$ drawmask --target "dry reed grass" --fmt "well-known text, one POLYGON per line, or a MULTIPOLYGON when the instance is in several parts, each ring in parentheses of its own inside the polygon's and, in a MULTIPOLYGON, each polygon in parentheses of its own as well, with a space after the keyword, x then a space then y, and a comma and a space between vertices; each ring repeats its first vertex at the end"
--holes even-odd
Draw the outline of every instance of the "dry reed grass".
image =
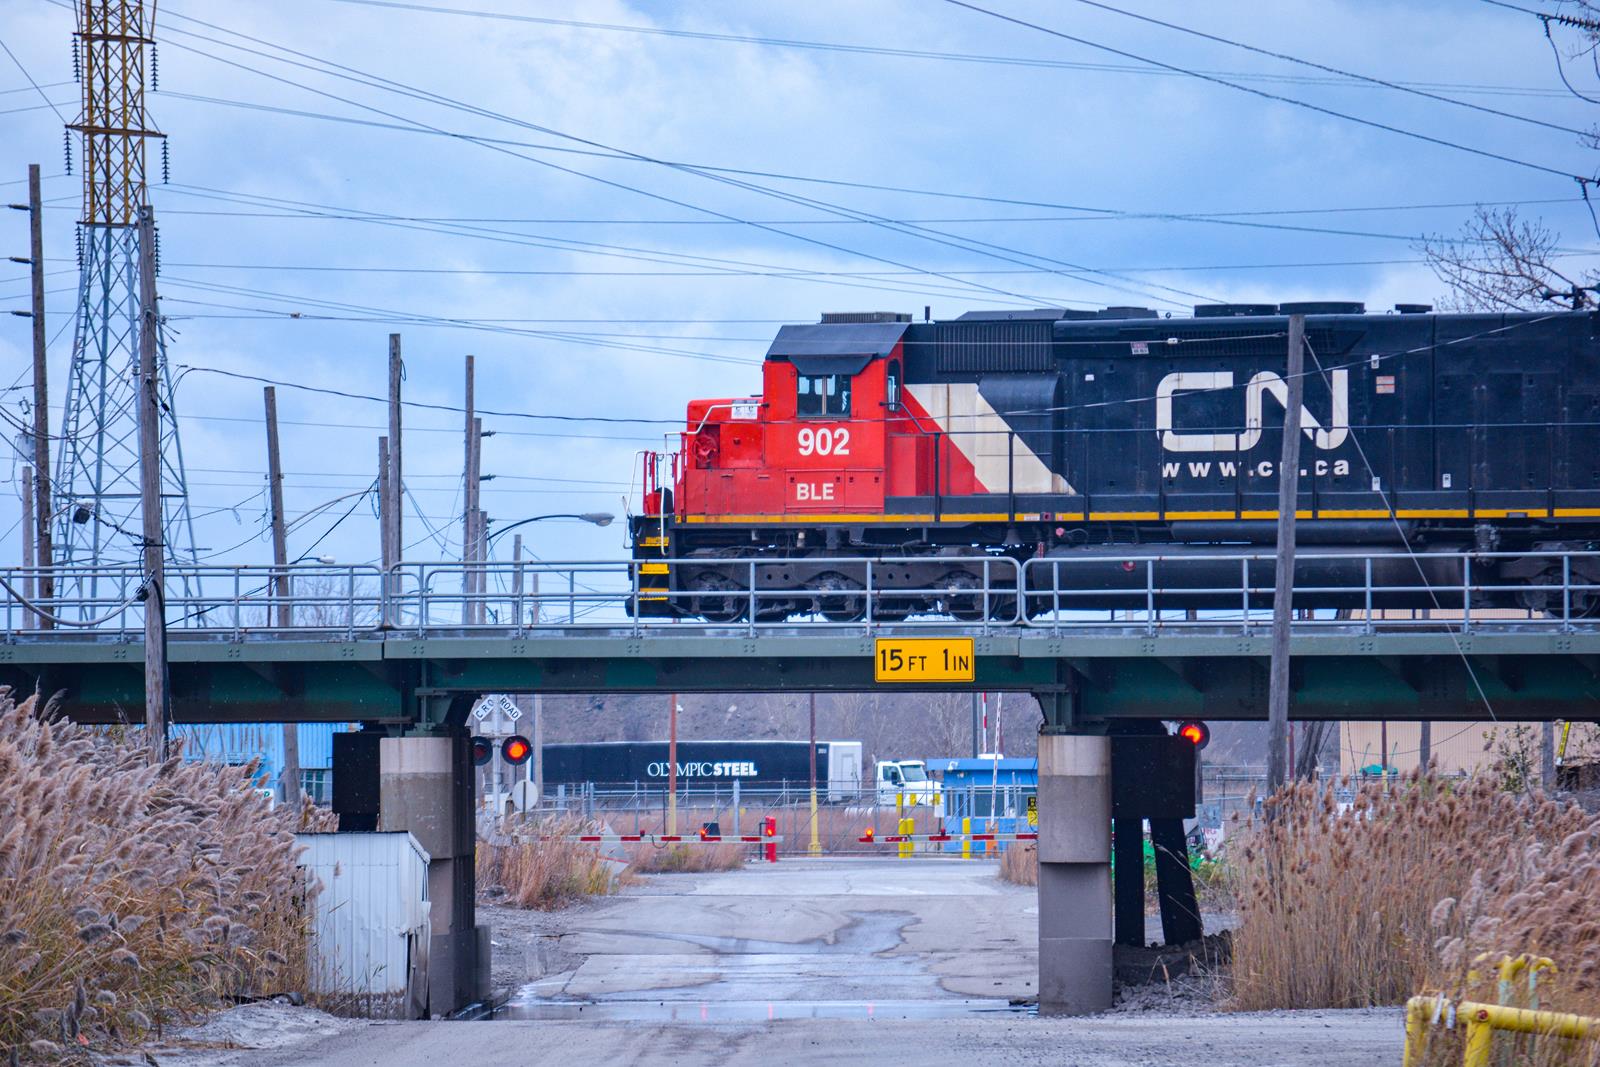
POLYGON ((139 733, 90 730, 62 720, 33 697, 18 704, 6 689, 0 693, 0 1055, 48 1061, 135 1041, 171 1022, 239 998, 305 988, 309 896, 292 833, 318 820, 315 815, 270 807, 253 789, 255 768, 184 763, 178 755, 151 766, 139 733))
POLYGON ((1242 1010, 1395 1004, 1426 990, 1493 998, 1493 977, 1469 983, 1467 970, 1478 955, 1531 952, 1555 957, 1566 969, 1554 992, 1544 992, 1545 1004, 1567 1010, 1600 1010, 1600 824, 1575 806, 1503 791, 1489 778, 1461 781, 1414 773, 1399 780, 1358 785, 1353 804, 1340 811, 1332 791, 1303 782, 1288 786, 1269 802, 1277 818, 1244 827, 1228 845, 1241 922, 1234 938, 1233 1006, 1242 1010))
POLYGON ((660 846, 640 843, 629 846, 629 869, 641 873, 684 873, 738 870, 758 846, 745 844, 671 844, 660 846))
POLYGON ((1031 886, 1038 886, 1038 861, 1036 843, 1018 843, 1013 844, 1002 853, 999 871, 999 878, 1018 885, 1031 886))
POLYGON ((506 902, 525 908, 551 911, 587 897, 613 892, 619 877, 593 844, 563 839, 570 836, 596 831, 581 819, 568 816, 528 820, 519 824, 516 836, 502 843, 479 842, 476 853, 477 880, 482 891, 502 890, 506 902))

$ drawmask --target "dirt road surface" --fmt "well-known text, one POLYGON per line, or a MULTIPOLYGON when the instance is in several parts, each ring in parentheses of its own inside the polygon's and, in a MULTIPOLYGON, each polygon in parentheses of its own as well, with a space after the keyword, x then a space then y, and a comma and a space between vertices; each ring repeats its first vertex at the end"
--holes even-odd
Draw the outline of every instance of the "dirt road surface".
POLYGON ((381 1023, 320 1019, 289 1042, 240 1040, 254 1048, 157 1051, 160 1067, 379 1067, 540 1064, 891 1064, 934 1055, 978 1063, 1094 1064, 1098 1067, 1293 1065, 1339 1067, 1399 1062, 1402 1022, 1396 1010, 1218 1014, 1185 989, 1143 991, 1114 1013, 1087 1019, 1041 1019, 1012 1003, 1035 995, 1035 892, 999 882, 993 864, 932 859, 828 859, 793 859, 715 874, 655 876, 621 895, 550 916, 486 909, 485 921, 495 924, 496 985, 521 987, 493 1021, 381 1023))

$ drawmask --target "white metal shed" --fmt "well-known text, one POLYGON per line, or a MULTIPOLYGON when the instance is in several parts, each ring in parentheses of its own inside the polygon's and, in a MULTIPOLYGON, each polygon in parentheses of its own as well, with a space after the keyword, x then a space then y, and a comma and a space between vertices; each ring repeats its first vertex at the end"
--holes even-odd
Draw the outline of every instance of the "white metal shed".
POLYGON ((429 855, 409 832, 298 833, 296 840, 304 849, 302 867, 322 886, 313 899, 313 933, 310 958, 310 993, 347 1005, 353 1012, 378 1016, 423 1017, 427 1006, 427 955, 430 936, 428 884, 429 855))

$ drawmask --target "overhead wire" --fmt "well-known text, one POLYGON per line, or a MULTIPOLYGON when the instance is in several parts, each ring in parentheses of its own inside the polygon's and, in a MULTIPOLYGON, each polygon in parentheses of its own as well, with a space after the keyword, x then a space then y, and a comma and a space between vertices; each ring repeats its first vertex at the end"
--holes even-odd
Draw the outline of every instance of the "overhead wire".
POLYGON ((1471 102, 1456 99, 1427 90, 1338 68, 1274 50, 1251 45, 1228 37, 1196 29, 1115 6, 1100 0, 1073 0, 1080 4, 1206 40, 1282 61, 1323 71, 1344 78, 1495 116, 1578 136, 1586 136, 1591 132, 1537 118, 1504 111, 1471 102))
POLYGON ((0 49, 3 49, 34 90, 52 110, 64 125, 68 125, 69 121, 52 100, 2 38, 0 38, 0 49))
MULTIPOLYGON (((807 41, 766 36, 686 30, 676 28, 604 23, 381 0, 333 0, 367 6, 613 32, 853 54, 939 60, 1038 68, 1099 71, 1146 75, 1174 76, 1172 72, 1157 70, 1144 66, 1105 64, 1034 57, 990 55, 833 42, 807 41)), ((1476 94, 1532 96, 1555 95, 1554 91, 1536 87, 1501 86, 1466 83, 1398 82, 1401 87, 1450 90, 1476 94)), ((1342 78, 1324 78, 1257 72, 1211 71, 1222 76, 1273 83, 1329 85, 1349 84, 1342 78)))
POLYGON ((1369 119, 1306 101, 1246 85, 1200 71, 1135 53, 998 11, 967 0, 943 0, 943 2, 981 15, 1091 48, 1187 75, 1196 79, 1224 86, 1246 93, 1378 130, 1527 169, 1585 183, 1592 182, 1593 178, 1489 150, 1475 147, 1377 120, 1369 119))
MULTIPOLYGON (((636 160, 676 170, 767 196, 807 203, 819 210, 854 214, 860 217, 871 218, 895 232, 907 233, 938 244, 949 244, 1004 259, 1011 255, 1024 255, 1040 261, 1063 263, 1075 269, 1110 277, 1105 271, 1053 259, 1037 253, 1008 249, 990 242, 959 243, 966 239, 925 227, 897 228, 868 213, 809 199, 718 174, 679 165, 644 154, 630 151, 466 103, 449 97, 302 52, 189 16, 177 14, 178 18, 313 61, 322 66, 316 67, 188 31, 179 32, 275 61, 308 69, 361 84, 518 126, 598 149, 624 153, 636 160)), ((562 172, 699 212, 730 219, 734 216, 643 189, 484 142, 482 146, 562 172)), ((186 50, 288 84, 394 119, 433 129, 429 124, 330 93, 188 46, 179 45, 186 50)), ((807 243, 909 269, 922 269, 909 264, 758 223, 745 222, 755 228, 807 243)), ((1001 295, 1030 299, 1035 297, 966 282, 1001 295)), ((1099 283, 1112 288, 1127 288, 1126 284, 1099 283)), ((461 139, 473 141, 472 135, 460 134, 461 139)), ((939 271, 925 271, 933 276, 942 277, 939 271)), ((1148 299, 1164 299, 1147 293, 1148 299)))
MULTIPOLYGON (((447 131, 435 126, 297 82, 191 46, 173 42, 171 46, 231 66, 366 110, 436 132, 560 172, 689 210, 707 214, 748 225, 755 229, 838 252, 894 266, 917 270, 921 273, 973 289, 1022 300, 1034 300, 1045 299, 995 287, 948 277, 937 271, 918 268, 911 264, 788 231, 761 223, 751 223, 725 212, 675 198, 530 155, 470 134, 447 131)), ((360 78, 314 67, 238 45, 182 30, 180 32, 268 59, 312 70, 321 74, 344 78, 370 87, 436 103, 432 98, 438 94, 429 94, 408 88, 395 88, 402 83, 378 84, 390 80, 363 74, 360 78)), ((585 143, 594 143, 575 136, 500 115, 451 100, 447 105, 476 114, 485 114, 497 119, 585 143)), ((290 49, 268 43, 269 47, 278 48, 290 54, 305 55, 290 49)), ((252 40, 259 40, 248 35, 218 27, 213 27, 252 40)), ((179 14, 177 17, 209 26, 214 25, 179 14)), ((333 67, 354 70, 326 60, 316 60, 333 67)))

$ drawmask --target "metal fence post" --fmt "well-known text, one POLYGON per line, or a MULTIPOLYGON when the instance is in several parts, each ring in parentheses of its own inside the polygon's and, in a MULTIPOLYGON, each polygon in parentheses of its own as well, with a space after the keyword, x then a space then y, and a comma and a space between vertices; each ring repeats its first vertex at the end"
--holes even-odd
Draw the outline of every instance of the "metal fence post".
POLYGON ((1146 634, 1153 636, 1156 630, 1154 596, 1154 560, 1147 558, 1145 562, 1146 578, 1146 634))
POLYGON ((1370 634, 1374 632, 1373 619, 1373 571, 1372 558, 1369 554, 1364 561, 1364 568, 1365 578, 1364 587, 1365 619, 1363 632, 1370 634))
POLYGON ((748 564, 748 606, 747 631, 751 637, 755 636, 758 605, 756 586, 756 562, 752 559, 748 564))
POLYGON ((1471 600, 1471 553, 1464 555, 1463 576, 1463 606, 1462 633, 1471 633, 1471 618, 1470 614, 1471 600))
POLYGON ((1573 629, 1571 621, 1571 557, 1569 553, 1562 553, 1562 590, 1563 598, 1562 621, 1562 628, 1563 632, 1569 632, 1573 629))

